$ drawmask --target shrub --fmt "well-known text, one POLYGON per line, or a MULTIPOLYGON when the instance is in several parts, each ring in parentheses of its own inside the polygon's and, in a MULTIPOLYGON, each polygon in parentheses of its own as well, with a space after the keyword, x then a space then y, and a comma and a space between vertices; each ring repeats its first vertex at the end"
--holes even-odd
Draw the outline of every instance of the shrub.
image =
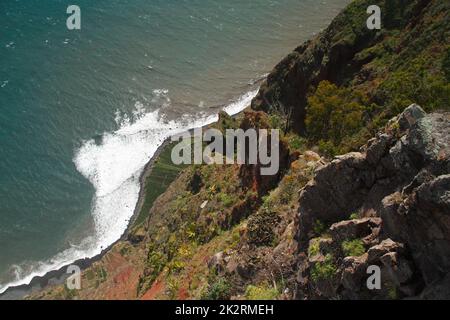
POLYGON ((329 280, 333 278, 337 271, 337 267, 335 265, 333 261, 333 257, 331 254, 327 254, 324 261, 322 262, 317 262, 313 267, 311 271, 311 279, 316 282, 320 280, 329 280))
POLYGON ((170 278, 167 281, 167 291, 169 298, 169 299, 173 300, 177 298, 179 290, 180 284, 178 279, 170 278))
POLYGON ((258 286, 250 285, 246 288, 245 295, 246 299, 251 300, 274 300, 278 297, 279 293, 278 290, 265 284, 265 285, 258 286))
POLYGON ((317 235, 322 235, 327 230, 327 226, 321 221, 320 220, 316 220, 314 223, 313 228, 314 233, 319 234, 317 235))
POLYGON ((278 129, 284 129, 284 128, 286 125, 286 120, 278 113, 273 113, 269 115, 269 121, 271 128, 278 129))
POLYGON ((331 158, 338 154, 339 152, 337 147, 330 141, 320 140, 318 145, 319 149, 319 152, 323 155, 331 158))
POLYGON ((275 212, 265 210, 261 210, 256 213, 249 218, 247 225, 247 230, 248 242, 253 245, 262 246, 273 245, 274 241, 276 241, 276 237, 274 231, 274 226, 276 225, 279 218, 275 212))
POLYGON ((102 267, 100 267, 97 271, 97 276, 100 282, 102 282, 106 281, 107 277, 107 273, 105 269, 102 267))
POLYGON ((149 281, 153 282, 163 270, 167 263, 167 256, 162 253, 158 251, 149 250, 149 254, 147 260, 147 266, 150 271, 148 275, 149 281))
POLYGON ((223 204, 226 207, 230 207, 234 202, 234 200, 232 196, 228 194, 224 193, 220 193, 219 195, 219 199, 223 204))
POLYGON ((355 212, 353 213, 349 216, 350 221, 351 220, 359 219, 359 213, 357 212, 355 212))
POLYGON ((263 208, 270 211, 272 209, 273 205, 273 200, 269 194, 262 197, 262 208, 263 208))
POLYGON ((301 150, 305 147, 306 143, 305 139, 295 134, 290 134, 292 135, 287 136, 287 140, 289 147, 291 151, 301 150))
POLYGON ((282 181, 282 182, 279 187, 279 199, 282 205, 283 204, 288 204, 294 198, 294 194, 300 189, 298 185, 299 180, 298 179, 291 171, 290 174, 286 175, 282 181))
POLYGON ((209 285, 208 289, 202 296, 202 300, 225 300, 229 298, 230 293, 230 284, 223 278, 219 278, 213 284, 209 285))
POLYGON ((308 252, 309 257, 313 257, 319 254, 320 252, 320 241, 319 243, 320 238, 315 238, 311 240, 309 245, 308 252))
POLYGON ((349 240, 343 241, 343 242, 341 246, 345 256, 360 256, 366 252, 363 241, 359 239, 354 239, 356 240, 349 240))
POLYGON ((392 73, 389 77, 380 87, 379 96, 381 100, 385 101, 390 110, 390 117, 401 112, 412 103, 416 103, 422 106, 427 112, 439 109, 448 108, 450 101, 450 85, 441 74, 432 74, 427 71, 423 70, 419 63, 412 66, 409 70, 403 71, 399 71, 392 73))
POLYGON ((322 81, 318 86, 314 94, 308 98, 308 104, 305 122, 308 136, 316 142, 322 140, 331 142, 335 145, 339 144, 343 138, 359 131, 363 126, 363 114, 365 110, 364 103, 366 103, 366 99, 360 92, 346 88, 339 88, 335 85, 327 81, 322 81))

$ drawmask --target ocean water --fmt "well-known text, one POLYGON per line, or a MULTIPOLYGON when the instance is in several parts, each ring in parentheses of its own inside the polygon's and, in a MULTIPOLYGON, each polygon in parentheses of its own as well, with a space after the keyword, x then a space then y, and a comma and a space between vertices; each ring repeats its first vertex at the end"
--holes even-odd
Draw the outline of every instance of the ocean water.
POLYGON ((27 283, 36 275, 41 275, 79 259, 96 255, 119 238, 125 230, 134 210, 139 192, 139 177, 144 167, 163 140, 172 135, 216 120, 218 111, 222 109, 234 114, 247 106, 258 90, 258 80, 264 77, 278 61, 299 44, 324 28, 350 0, 251 0, 95 0, 0 0, 0 294, 9 286, 27 283), (71 3, 81 7, 82 30, 69 32, 66 27, 66 9, 71 3))

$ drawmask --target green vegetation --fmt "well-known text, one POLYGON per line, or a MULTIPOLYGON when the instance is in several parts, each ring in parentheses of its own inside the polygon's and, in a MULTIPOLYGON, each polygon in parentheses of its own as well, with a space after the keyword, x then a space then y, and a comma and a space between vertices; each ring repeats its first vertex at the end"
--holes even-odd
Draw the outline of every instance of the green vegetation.
POLYGON ((310 242, 308 250, 308 255, 309 257, 313 257, 319 254, 320 254, 320 239, 322 238, 315 238, 311 240, 310 241, 310 242))
POLYGON ((322 81, 313 95, 308 98, 308 103, 307 116, 305 122, 308 136, 312 142, 318 143, 321 151, 328 155, 333 155, 339 151, 339 147, 344 138, 352 135, 360 131, 363 125, 363 116, 366 109, 367 99, 362 93, 348 88, 339 88, 335 85, 327 81, 322 81))
POLYGON ((153 282, 157 277, 163 270, 167 262, 167 257, 162 253, 154 249, 153 250, 149 250, 148 257, 148 265, 150 268, 151 272, 148 276, 150 282, 153 282))
POLYGON ((222 300, 229 299, 230 291, 231 286, 230 285, 228 281, 223 278, 219 278, 211 285, 209 285, 207 290, 206 291, 202 296, 202 300, 222 300))
POLYGON ((443 75, 433 75, 424 70, 422 65, 418 64, 415 68, 413 67, 405 71, 398 71, 390 74, 388 78, 380 87, 380 94, 386 102, 386 104, 390 109, 389 115, 392 116, 402 111, 407 106, 413 103, 423 106, 426 111, 431 111, 448 108, 450 101, 450 85, 443 75))
POLYGON ((399 297, 398 291, 395 285, 392 285, 388 287, 388 290, 387 295, 390 300, 397 300, 399 297))
POLYGON ((67 300, 73 300, 77 297, 78 291, 77 289, 67 289, 69 288, 65 285, 63 286, 62 299, 67 300))
POLYGON ((313 226, 313 230, 315 234, 320 235, 324 234, 327 230, 328 229, 326 225, 321 221, 317 219, 317 221, 316 219, 313 226))
POLYGON ((351 220, 355 220, 360 218, 360 216, 358 212, 355 212, 353 213, 349 216, 350 221, 351 220))
POLYGON ((311 275, 311 279, 316 282, 322 280, 331 280, 335 275, 337 271, 337 268, 333 260, 334 260, 332 255, 331 254, 327 254, 323 262, 317 262, 313 267, 310 274, 311 275))
POLYGON ((228 208, 229 207, 235 202, 235 200, 231 195, 224 193, 220 193, 219 196, 219 198, 223 205, 228 208))
POLYGON ((171 159, 171 154, 174 143, 165 147, 154 164, 151 173, 146 179, 144 193, 145 191, 144 202, 135 223, 136 226, 145 221, 155 200, 160 196, 175 179, 179 175, 180 171, 186 166, 180 165, 174 165, 171 159))
POLYGON ((292 151, 303 151, 307 149, 306 147, 307 145, 307 140, 294 133, 291 133, 286 136, 286 137, 289 148, 292 151))
POLYGON ((356 239, 354 240, 349 240, 343 241, 342 245, 341 245, 343 252, 345 256, 360 256, 366 252, 363 241, 360 239, 356 239))
POLYGON ((100 279, 101 282, 105 281, 107 277, 107 273, 105 269, 102 267, 100 267, 97 272, 97 279, 100 279))
POLYGON ((278 297, 279 293, 277 289, 269 286, 270 285, 264 284, 263 285, 257 286, 251 285, 247 286, 245 293, 245 296, 247 300, 274 300, 278 297))
POLYGON ((269 123, 271 128, 283 130, 285 128, 286 124, 286 120, 282 114, 277 112, 276 112, 269 114, 269 123))
POLYGON ((338 145, 342 140, 345 137, 355 133, 361 128, 364 109, 364 104, 368 103, 362 94, 346 88, 339 88, 335 85, 327 81, 322 81, 314 94, 308 98, 308 109, 306 121, 306 126, 309 137, 315 141, 326 140, 331 141, 334 145, 338 145))
POLYGON ((219 114, 219 118, 218 122, 212 125, 211 127, 219 130, 223 133, 225 133, 225 130, 230 129, 236 129, 239 123, 236 118, 235 118, 231 116, 226 112, 222 110, 219 114))
POLYGON ((178 279, 173 278, 169 278, 167 281, 167 283, 168 295, 169 299, 174 300, 177 298, 179 289, 180 288, 180 284, 178 280, 178 279))

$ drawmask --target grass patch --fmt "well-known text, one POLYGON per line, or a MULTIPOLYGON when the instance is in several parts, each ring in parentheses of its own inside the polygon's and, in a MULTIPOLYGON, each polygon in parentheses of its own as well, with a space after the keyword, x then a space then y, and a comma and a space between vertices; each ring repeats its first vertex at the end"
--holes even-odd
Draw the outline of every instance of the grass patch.
POLYGON ((356 240, 349 240, 343 241, 342 245, 341 246, 345 256, 356 256, 356 257, 360 256, 366 252, 363 241, 359 239, 354 239, 356 240))
POLYGON ((235 200, 235 198, 228 194, 224 193, 220 193, 219 195, 219 199, 225 207, 229 208, 230 207, 234 204, 235 200))
POLYGON ((316 235, 321 235, 325 233, 327 229, 327 227, 322 221, 318 220, 317 219, 314 223, 313 228, 314 233, 318 234, 316 235))
POLYGON ((219 278, 213 284, 209 285, 207 290, 206 291, 202 296, 202 300, 225 300, 229 298, 229 294, 231 286, 230 285, 224 278, 219 278))
POLYGON ((357 212, 355 212, 353 213, 349 216, 350 221, 351 220, 355 220, 360 218, 359 215, 359 213, 357 212))
POLYGON ((171 153, 175 144, 171 144, 166 146, 155 162, 151 174, 146 178, 145 185, 145 195, 144 202, 134 225, 139 225, 147 219, 151 208, 155 200, 163 193, 179 174, 181 170, 186 166, 184 165, 174 165, 171 159, 171 153))
POLYGON ((250 285, 246 288, 245 295, 246 299, 249 300, 274 300, 278 297, 279 293, 277 289, 269 286, 265 284, 265 285, 256 286, 252 285, 250 285))
POLYGON ((307 141, 307 140, 295 134, 292 133, 286 136, 286 137, 289 147, 291 151, 302 151, 306 149, 307 141))
POLYGON ((320 252, 320 238, 315 238, 310 241, 310 242, 308 250, 308 255, 309 257, 313 257, 319 254, 320 252))
POLYGON ((311 279, 316 282, 322 280, 329 280, 335 275, 337 271, 337 267, 335 265, 333 261, 333 257, 331 254, 327 254, 323 262, 319 262, 315 264, 311 271, 311 279))

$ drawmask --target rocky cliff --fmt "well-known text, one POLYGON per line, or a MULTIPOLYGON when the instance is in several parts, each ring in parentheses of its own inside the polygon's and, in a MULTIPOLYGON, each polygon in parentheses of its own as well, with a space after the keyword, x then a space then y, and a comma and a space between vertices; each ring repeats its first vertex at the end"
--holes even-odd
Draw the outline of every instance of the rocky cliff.
POLYGON ((373 138, 361 153, 352 153, 339 157, 318 170, 314 178, 302 191, 300 196, 298 238, 305 254, 300 257, 300 292, 307 297, 373 298, 378 296, 383 297, 450 297, 449 287, 450 255, 450 139, 450 114, 426 114, 418 105, 412 105, 398 117, 391 120, 386 129, 373 138), (368 265, 381 266, 384 290, 367 290, 366 282, 368 265), (314 225, 319 221, 330 227, 320 234, 314 231, 314 225), (322 272, 327 265, 336 269, 333 275, 322 272))
MULTIPOLYGON (((236 287, 263 279, 274 281, 282 279, 283 297, 301 299, 387 299, 410 298, 450 298, 449 284, 450 260, 450 113, 427 114, 418 105, 412 105, 395 118, 366 145, 361 152, 348 153, 324 164, 320 157, 310 152, 305 153, 293 164, 296 170, 314 169, 314 177, 299 192, 298 204, 293 212, 286 208, 285 216, 270 218, 270 209, 263 209, 249 219, 244 236, 238 248, 231 252, 219 252, 210 261, 210 267, 222 277, 229 278, 236 287), (369 266, 378 266, 381 271, 381 286, 379 290, 368 290, 367 283, 369 266), (278 237, 278 241, 269 245, 264 239, 278 237)), ((269 200, 276 201, 279 191, 275 190, 269 200)))
MULTIPOLYGON (((103 258, 82 272, 82 290, 69 290, 64 286, 49 287, 31 297, 43 299, 363 299, 450 298, 450 145, 449 99, 450 95, 449 2, 436 0, 390 1, 355 0, 319 35, 298 48, 281 62, 268 77, 249 110, 234 119, 222 113, 215 129, 259 127, 282 129, 280 171, 272 177, 261 177, 254 165, 202 165, 171 169, 173 181, 157 199, 151 185, 159 182, 157 174, 144 181, 143 204, 139 217, 125 240, 118 242, 103 258), (366 29, 367 9, 368 4, 379 4, 383 13, 383 27, 380 31, 366 29), (370 290, 367 285, 369 267, 380 268, 380 289, 370 290)), ((157 162, 163 168, 170 168, 169 157, 162 157, 157 162)))

